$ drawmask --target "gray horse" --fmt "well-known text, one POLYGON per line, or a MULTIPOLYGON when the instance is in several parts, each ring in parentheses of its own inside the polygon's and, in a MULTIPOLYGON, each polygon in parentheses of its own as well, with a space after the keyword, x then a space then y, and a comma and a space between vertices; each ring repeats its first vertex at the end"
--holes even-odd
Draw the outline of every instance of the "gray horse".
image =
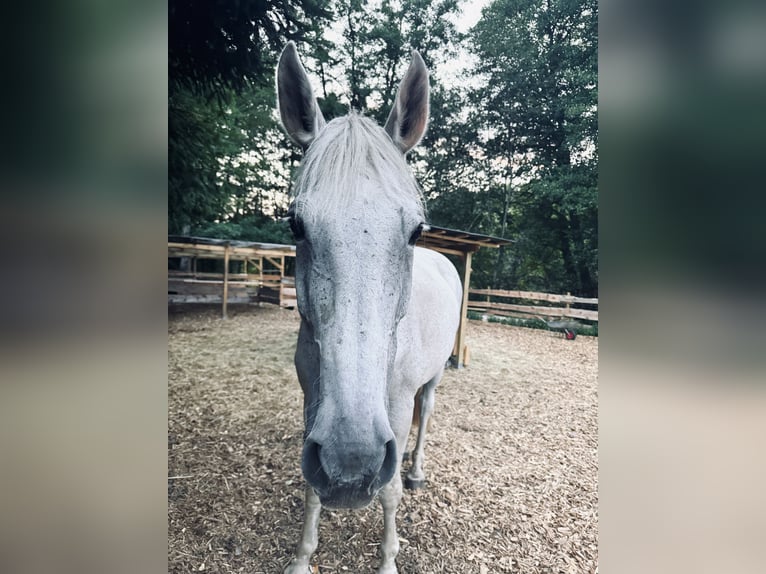
POLYGON ((413 246, 425 226, 422 195, 403 156, 422 138, 428 119, 428 71, 417 51, 399 88, 396 101, 384 128, 357 113, 325 122, 293 43, 289 43, 282 52, 277 71, 278 99, 282 122, 287 133, 304 151, 304 158, 295 182, 289 219, 296 243, 296 290, 301 322, 294 364, 304 393, 305 436, 301 467, 307 483, 303 532, 295 555, 285 574, 306 574, 318 541, 318 523, 321 506, 336 508, 366 507, 378 494, 385 514, 379 574, 395 574, 399 544, 394 516, 402 495, 400 464, 416 408, 420 424, 406 485, 417 488, 425 483, 423 468, 425 429, 434 404, 434 393, 452 349, 459 320, 462 287, 454 267, 443 255, 413 246))

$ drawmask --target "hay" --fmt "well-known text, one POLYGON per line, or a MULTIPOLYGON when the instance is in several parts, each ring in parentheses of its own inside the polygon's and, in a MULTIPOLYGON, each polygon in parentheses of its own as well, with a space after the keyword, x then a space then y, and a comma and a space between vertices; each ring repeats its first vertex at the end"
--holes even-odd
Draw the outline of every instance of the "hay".
MULTIPOLYGON (((427 489, 406 492, 397 516, 402 547, 397 562, 401 574, 524 572, 545 574, 597 572, 597 338, 582 336, 567 342, 560 334, 503 325, 471 322, 467 330, 473 358, 469 369, 448 371, 437 391, 436 413, 426 452, 427 489)), ((168 441, 169 573, 210 572, 280 573, 290 559, 299 535, 303 510, 303 482, 299 468, 302 437, 301 395, 292 364, 298 327, 297 313, 270 307, 232 308, 229 321, 220 321, 217 308, 198 308, 169 314, 169 418, 168 441)), ((373 572, 377 564, 383 514, 377 504, 361 511, 323 511, 320 526, 320 545, 313 562, 324 572, 373 572)))

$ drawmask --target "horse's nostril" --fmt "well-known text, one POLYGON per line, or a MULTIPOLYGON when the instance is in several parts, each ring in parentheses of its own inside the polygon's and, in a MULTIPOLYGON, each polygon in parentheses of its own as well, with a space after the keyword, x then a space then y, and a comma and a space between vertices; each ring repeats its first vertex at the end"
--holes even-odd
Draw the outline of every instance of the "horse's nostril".
POLYGON ((323 489, 327 487, 329 483, 329 478, 323 467, 321 460, 321 445, 313 440, 308 439, 304 446, 302 466, 303 473, 307 480, 314 488, 323 489))
POLYGON ((397 457, 397 450, 395 440, 389 440, 385 445, 386 452, 384 458, 383 463, 378 473, 378 480, 381 486, 386 485, 393 477, 396 471, 398 462, 397 457))

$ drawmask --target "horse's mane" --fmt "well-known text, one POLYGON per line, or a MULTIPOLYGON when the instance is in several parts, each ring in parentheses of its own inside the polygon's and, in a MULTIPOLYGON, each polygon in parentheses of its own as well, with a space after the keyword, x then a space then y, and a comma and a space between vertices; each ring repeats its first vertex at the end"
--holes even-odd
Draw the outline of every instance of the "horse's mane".
POLYGON ((315 217, 341 212, 350 204, 353 197, 363 186, 358 183, 363 179, 372 180, 391 201, 401 205, 414 203, 417 209, 423 212, 423 196, 405 159, 385 131, 372 120, 352 111, 349 115, 337 118, 328 123, 309 147, 297 175, 293 189, 296 213, 306 209, 315 217))

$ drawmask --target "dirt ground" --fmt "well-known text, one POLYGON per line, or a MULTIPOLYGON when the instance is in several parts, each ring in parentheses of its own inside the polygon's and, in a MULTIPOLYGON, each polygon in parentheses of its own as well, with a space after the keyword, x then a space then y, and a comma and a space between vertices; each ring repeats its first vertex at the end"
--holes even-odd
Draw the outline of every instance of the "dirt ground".
MULTIPOLYGON (((437 391, 436 410, 426 449, 427 488, 406 492, 397 515, 401 549, 397 562, 400 574, 521 572, 526 574, 597 573, 597 370, 598 338, 580 336, 569 342, 559 333, 471 321, 467 336, 472 356, 468 369, 449 369, 437 391)), ((302 440, 301 394, 292 363, 299 322, 297 312, 263 306, 236 307, 225 322, 219 318, 219 308, 184 307, 169 310, 168 517, 169 573, 214 572, 281 573, 295 549, 302 523, 304 483, 299 469, 302 440)), ((312 562, 323 573, 371 573, 379 565, 378 548, 382 531, 382 512, 378 503, 360 511, 322 511, 319 547, 312 562)))

